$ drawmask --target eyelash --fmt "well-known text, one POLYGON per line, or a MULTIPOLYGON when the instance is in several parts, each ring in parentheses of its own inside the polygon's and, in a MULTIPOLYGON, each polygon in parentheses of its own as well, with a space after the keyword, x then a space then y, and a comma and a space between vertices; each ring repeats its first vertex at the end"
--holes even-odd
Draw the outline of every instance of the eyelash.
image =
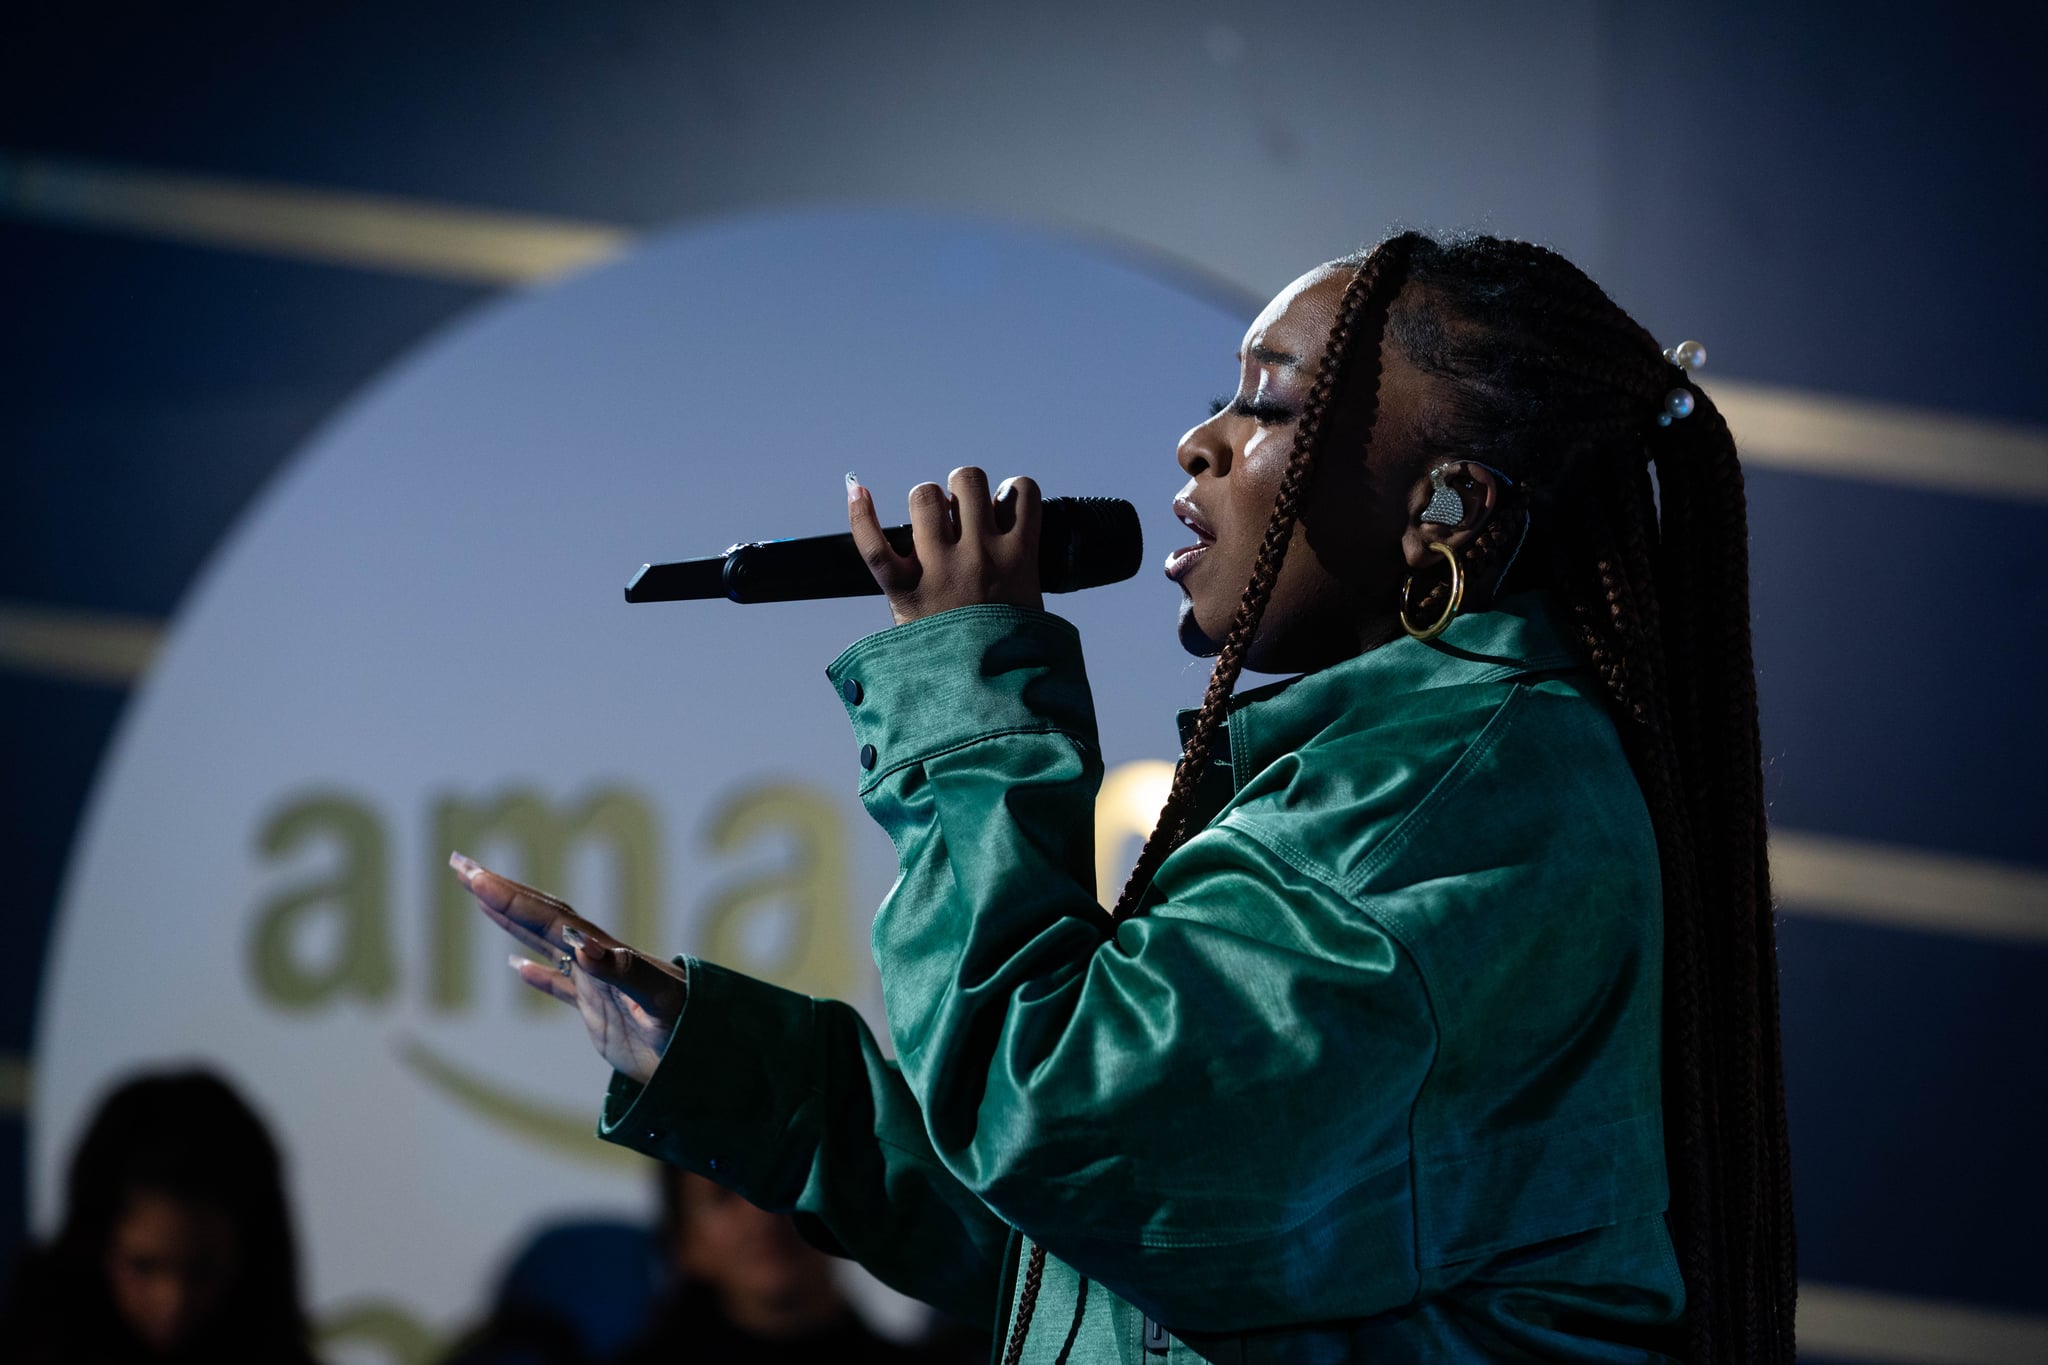
POLYGON ((1250 418, 1263 425, 1275 425, 1284 423, 1292 419, 1294 415, 1290 408, 1278 404, 1253 400, 1243 401, 1228 397, 1221 397, 1210 400, 1209 413, 1212 418, 1228 409, 1232 415, 1250 418))

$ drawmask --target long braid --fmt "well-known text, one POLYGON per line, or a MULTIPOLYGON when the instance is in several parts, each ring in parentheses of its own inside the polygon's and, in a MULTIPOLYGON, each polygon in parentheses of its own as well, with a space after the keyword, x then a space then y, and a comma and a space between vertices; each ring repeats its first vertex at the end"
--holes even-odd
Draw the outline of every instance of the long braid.
POLYGON ((1667 1139, 1678 1231, 1691 1301, 1692 1355, 1699 1360, 1713 1360, 1714 1279, 1704 1269, 1722 1261, 1722 1223, 1699 1202, 1714 1183, 1715 1154, 1720 1148, 1721 1123, 1715 1097, 1705 1078, 1717 1040, 1698 964, 1707 950, 1695 867, 1694 814, 1687 806, 1679 773, 1697 770, 1697 755, 1682 760, 1675 732, 1659 593, 1649 589, 1656 581, 1657 514, 1647 479, 1637 480, 1633 504, 1619 517, 1618 578, 1637 599, 1638 615, 1633 621, 1617 621, 1618 655, 1633 662, 1647 696, 1614 695, 1617 704, 1629 703, 1621 731, 1634 768, 1640 774, 1662 852, 1666 926, 1665 1029, 1667 1139))
POLYGON ((1241 596, 1160 815, 1112 912, 1118 920, 1133 914, 1161 864, 1185 837, 1187 817, 1230 699, 1285 559, 1298 519, 1301 500, 1313 476, 1320 433, 1340 376, 1354 385, 1361 412, 1361 440, 1368 440, 1377 409, 1380 372, 1380 341, 1388 311, 1403 282, 1408 254, 1421 235, 1405 234, 1382 243, 1358 268, 1342 295, 1317 376, 1303 403, 1288 461, 1250 578, 1241 596), (1356 377, 1342 374, 1355 366, 1356 377))
MULTIPOLYGON (((1647 684, 1648 696, 1620 714, 1622 739, 1640 779, 1658 836, 1663 874, 1666 929, 1665 1025, 1667 1137, 1681 1259, 1688 1287, 1691 1356, 1702 1361, 1715 1359, 1714 1342, 1728 1339, 1719 1315, 1727 1303, 1710 1268, 1726 1263, 1726 1223, 1705 1201, 1713 1187, 1724 1128, 1718 1088, 1709 1083, 1722 1037, 1714 1021, 1700 964, 1711 948, 1704 926, 1697 867, 1696 821, 1679 774, 1697 769, 1683 754, 1668 697, 1669 670, 1663 667, 1663 611, 1652 586, 1656 571, 1650 557, 1650 522, 1639 505, 1628 515, 1619 546, 1605 547, 1598 567, 1611 585, 1653 606, 1633 619, 1609 620, 1609 631, 1584 630, 1581 640, 1592 656, 1616 658, 1615 673, 1647 684)), ((1625 699, 1610 676, 1609 695, 1619 706, 1625 699)))
POLYGON ((1687 381, 1640 328, 1562 257, 1528 244, 1480 239, 1420 251, 1392 337, 1421 368, 1447 381, 1450 410, 1426 439, 1432 458, 1484 458, 1540 490, 1538 515, 1550 522, 1531 571, 1558 595, 1608 699, 1657 832, 1665 900, 1665 1100, 1674 1228, 1687 1289, 1689 1353, 1696 1360, 1790 1361, 1796 1280, 1775 959, 1748 604, 1746 511, 1740 466, 1724 419, 1702 394, 1691 417, 1661 429, 1649 425, 1665 391, 1687 381), (1644 457, 1657 465, 1654 493, 1644 457))
MULTIPOLYGON (((1657 542, 1655 504, 1647 477, 1606 478, 1583 490, 1582 519, 1575 531, 1587 553, 1560 576, 1585 650, 1607 691, 1658 833, 1665 893, 1667 957, 1672 963, 1697 964, 1703 952, 1692 811, 1685 800, 1679 773, 1698 770, 1697 747, 1681 755, 1683 740, 1675 728, 1653 549, 1657 542)), ((1692 1289, 1693 1355, 1711 1360, 1715 1314, 1712 1281, 1702 1269, 1722 1261, 1722 1222, 1695 1202, 1695 1194, 1711 1188, 1721 1117, 1703 1071, 1719 1039, 1707 1016, 1699 971, 1685 967, 1667 974, 1665 1021, 1667 1048, 1666 1102, 1681 1254, 1692 1289)), ((1676 669, 1687 690, 1694 675, 1688 652, 1676 669)), ((1687 516, 1684 498, 1671 498, 1675 516, 1687 516)), ((1630 375, 1620 386, 1640 393, 1643 386, 1630 375)))
POLYGON ((1712 801, 1717 843, 1703 850, 1698 875, 1733 915, 1715 941, 1725 948, 1713 964, 1725 972, 1722 999, 1757 1003, 1753 1010, 1723 1013, 1721 1034, 1737 1048, 1737 1065, 1721 1078, 1740 1110, 1742 1141, 1721 1154, 1738 1168, 1721 1212, 1740 1229, 1752 1277, 1745 1282, 1763 1300, 1743 1320, 1756 1359, 1789 1351, 1796 1290, 1786 1128, 1761 766, 1748 616, 1745 498, 1740 468, 1725 422, 1712 404, 1702 398, 1692 426, 1658 465, 1661 480, 1668 465, 1683 464, 1688 472, 1675 491, 1679 501, 1694 500, 1697 541, 1694 659, 1705 687, 1693 719, 1701 731, 1695 743, 1713 758, 1702 766, 1711 787, 1701 793, 1701 804, 1712 801))
POLYGON ((1014 1320, 1003 1358, 1003 1365, 1019 1365, 1023 1349, 1039 1295, 1046 1259, 1045 1249, 1033 1241, 1016 1307, 1014 1320))

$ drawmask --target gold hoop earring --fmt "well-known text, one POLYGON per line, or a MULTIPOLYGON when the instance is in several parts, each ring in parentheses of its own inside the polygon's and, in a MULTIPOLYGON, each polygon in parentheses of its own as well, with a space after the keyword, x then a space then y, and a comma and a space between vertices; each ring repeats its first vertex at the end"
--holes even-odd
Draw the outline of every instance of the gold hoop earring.
POLYGON ((1463 571, 1452 548, 1440 542, 1431 542, 1427 548, 1443 555, 1449 564, 1451 573, 1449 599, 1441 616, 1429 625, 1419 628, 1410 622, 1406 608, 1412 592, 1413 576, 1409 577, 1404 584, 1399 609, 1400 624, 1410 637, 1425 642, 1433 640, 1442 634, 1460 609, 1465 583, 1463 571))

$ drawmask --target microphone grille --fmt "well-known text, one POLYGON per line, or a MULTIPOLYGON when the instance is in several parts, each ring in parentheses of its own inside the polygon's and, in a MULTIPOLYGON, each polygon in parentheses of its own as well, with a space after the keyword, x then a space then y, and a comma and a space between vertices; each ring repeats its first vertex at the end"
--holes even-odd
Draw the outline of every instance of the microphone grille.
POLYGON ((1045 592, 1064 593, 1123 581, 1136 575, 1143 561, 1142 530, 1136 508, 1127 500, 1101 497, 1063 497, 1048 499, 1042 508, 1041 545, 1041 587, 1045 592))

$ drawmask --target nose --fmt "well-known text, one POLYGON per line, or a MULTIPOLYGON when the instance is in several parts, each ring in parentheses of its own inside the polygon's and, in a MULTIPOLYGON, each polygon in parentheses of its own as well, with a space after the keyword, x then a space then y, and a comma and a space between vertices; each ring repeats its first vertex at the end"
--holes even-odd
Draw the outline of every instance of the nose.
POLYGON ((1228 413, 1220 413, 1186 432, 1177 446, 1177 463, 1192 478, 1206 471, 1218 476, 1227 474, 1232 451, 1220 428, 1228 413))

